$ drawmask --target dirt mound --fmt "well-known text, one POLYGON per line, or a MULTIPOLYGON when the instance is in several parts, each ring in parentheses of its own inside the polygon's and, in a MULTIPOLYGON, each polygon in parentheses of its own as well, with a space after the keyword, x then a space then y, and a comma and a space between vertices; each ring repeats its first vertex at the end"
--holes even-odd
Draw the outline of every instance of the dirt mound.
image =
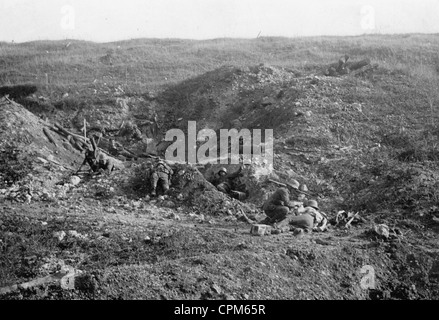
POLYGON ((435 167, 431 169, 418 164, 400 164, 392 166, 392 162, 386 162, 373 168, 376 176, 369 181, 369 185, 357 192, 353 198, 349 199, 353 203, 360 209, 367 209, 371 211, 376 211, 388 209, 395 210, 399 210, 408 214, 413 217, 429 219, 433 216, 439 216, 439 176, 435 167))
POLYGON ((45 158, 52 156, 51 159, 56 161, 67 168, 77 164, 82 157, 80 152, 71 149, 68 145, 67 140, 56 134, 52 134, 53 142, 51 142, 43 130, 48 128, 47 123, 33 114, 17 103, 3 99, 0 103, 1 112, 0 117, 1 126, 0 127, 0 139, 3 141, 9 141, 22 148, 24 152, 33 153, 37 156, 45 158))
POLYGON ((248 128, 272 128, 288 120, 277 112, 276 119, 260 122, 273 112, 270 107, 280 99, 291 101, 297 99, 299 92, 289 89, 296 76, 295 72, 285 69, 262 65, 252 67, 242 68, 231 66, 225 66, 206 73, 202 75, 182 82, 167 89, 159 95, 158 99, 166 108, 166 117, 165 128, 185 128, 188 120, 196 121, 200 129, 205 128, 217 129, 222 128, 229 128, 233 126, 233 122, 238 118, 248 128))
MULTIPOLYGON (((200 171, 194 166, 183 164, 173 164, 171 166, 174 172, 171 182, 171 190, 168 194, 169 200, 174 202, 174 204, 183 204, 198 213, 211 216, 226 215, 235 215, 239 216, 243 213, 250 214, 256 212, 256 207, 252 204, 247 204, 236 200, 220 192, 210 183, 206 179, 200 171)), ((144 197, 151 192, 150 179, 151 172, 150 169, 153 165, 155 160, 148 160, 143 162, 134 164, 127 174, 126 182, 124 186, 125 193, 144 197)), ((165 205, 171 205, 168 201, 165 205)))
POLYGON ((53 189, 62 176, 78 167, 83 157, 80 152, 72 148, 67 140, 56 134, 51 134, 46 123, 20 105, 10 100, 2 99, 0 103, 0 148, 3 156, 1 176, 9 179, 6 184, 2 183, 1 197, 22 201, 29 201, 33 199, 42 199, 48 195, 48 189, 53 189), (10 175, 12 171, 19 174, 14 177, 10 175))

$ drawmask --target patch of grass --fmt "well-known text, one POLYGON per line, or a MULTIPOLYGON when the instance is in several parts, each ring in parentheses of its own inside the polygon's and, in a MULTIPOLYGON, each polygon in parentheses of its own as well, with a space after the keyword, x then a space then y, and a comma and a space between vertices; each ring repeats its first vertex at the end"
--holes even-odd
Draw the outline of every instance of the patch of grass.
POLYGON ((69 91, 73 92, 86 86, 91 86, 94 81, 111 86, 122 85, 129 91, 144 91, 146 87, 151 89, 178 82, 201 74, 227 64, 242 66, 256 65, 262 62, 273 65, 308 71, 320 71, 323 65, 336 62, 341 55, 346 54, 350 55, 352 60, 367 58, 391 70, 399 67, 406 68, 410 66, 412 76, 423 78, 433 76, 439 62, 435 54, 439 48, 439 38, 429 35, 410 35, 406 37, 378 35, 367 35, 355 37, 312 37, 284 38, 280 37, 251 39, 219 39, 198 41, 186 40, 177 40, 139 39, 127 41, 101 44, 82 41, 40 41, 18 44, 5 44, 0 47, 0 64, 2 68, 0 75, 0 84, 17 84, 30 81, 41 87, 43 94, 69 91), (106 56, 110 56, 109 63, 104 62, 106 56), (50 80, 47 85, 45 73, 50 80))

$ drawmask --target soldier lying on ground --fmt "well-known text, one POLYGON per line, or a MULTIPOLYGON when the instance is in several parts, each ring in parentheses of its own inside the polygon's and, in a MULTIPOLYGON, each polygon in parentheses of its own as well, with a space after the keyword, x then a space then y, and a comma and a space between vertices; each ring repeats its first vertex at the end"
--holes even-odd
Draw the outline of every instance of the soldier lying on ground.
POLYGON ((97 173, 99 174, 103 172, 107 173, 110 175, 114 169, 114 160, 108 157, 103 153, 101 152, 98 157, 97 168, 97 173))
POLYGON ((85 157, 84 160, 79 168, 76 173, 77 174, 82 168, 85 164, 88 164, 90 167, 90 171, 88 172, 95 172, 97 169, 97 161, 95 151, 91 149, 86 149, 85 153, 85 157))
POLYGON ((125 136, 127 142, 133 140, 138 141, 142 140, 142 133, 136 124, 131 122, 126 122, 119 134, 121 136, 125 136))
POLYGON ((79 169, 77 170, 76 174, 80 171, 85 164, 87 164, 91 167, 89 172, 98 173, 107 172, 109 175, 114 169, 114 163, 112 159, 107 157, 106 157, 104 153, 98 151, 96 152, 90 149, 87 149, 85 153, 85 158, 79 169), (97 158, 96 154, 98 154, 97 158))
POLYGON ((300 185, 298 181, 292 179, 291 183, 287 184, 288 188, 282 187, 276 190, 267 200, 264 204, 262 208, 266 212, 267 217, 262 223, 266 223, 270 224, 282 221, 287 216, 291 209, 296 208, 294 207, 298 204, 290 200, 290 190, 297 190, 300 185))
POLYGON ((297 210, 297 212, 292 212, 287 215, 283 220, 276 224, 277 229, 282 229, 291 227, 294 228, 300 228, 306 231, 322 231, 326 230, 327 218, 325 214, 319 210, 317 202, 311 199, 303 210, 297 210))
POLYGON ((246 192, 236 190, 232 190, 232 186, 234 185, 234 180, 237 178, 242 176, 242 167, 240 167, 238 171, 232 174, 227 174, 227 169, 223 167, 214 175, 210 182, 220 191, 226 194, 231 196, 236 199, 241 200, 245 199, 248 196, 246 192))
POLYGON ((159 181, 164 193, 167 193, 169 189, 170 185, 170 181, 173 174, 173 171, 170 166, 167 165, 165 161, 161 160, 160 160, 153 169, 152 171, 151 178, 151 188, 152 190, 151 195, 154 196, 157 194, 156 189, 159 181))

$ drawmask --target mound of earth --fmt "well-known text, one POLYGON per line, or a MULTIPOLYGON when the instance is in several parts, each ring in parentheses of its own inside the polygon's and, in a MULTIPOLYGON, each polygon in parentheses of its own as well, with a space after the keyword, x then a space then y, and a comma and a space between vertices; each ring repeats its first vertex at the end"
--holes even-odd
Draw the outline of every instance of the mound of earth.
POLYGON ((49 157, 67 168, 77 165, 82 157, 79 151, 73 150, 67 140, 55 134, 52 134, 53 142, 50 141, 44 131, 48 129, 48 124, 34 114, 25 109, 24 107, 10 100, 2 99, 0 103, 1 112, 0 117, 1 124, 0 129, 0 141, 13 143, 27 153, 32 153, 39 157, 45 158, 49 157))
POLYGON ((25 167, 29 169, 23 175, 2 183, 1 197, 21 201, 28 201, 42 199, 49 196, 49 190, 54 190, 56 184, 66 173, 72 171, 79 166, 83 159, 81 153, 73 148, 67 140, 49 130, 48 124, 20 105, 10 100, 2 99, 0 103, 0 133, 2 158, 1 175, 11 177, 10 171, 20 171, 25 167))
POLYGON ((260 65, 255 67, 240 68, 231 66, 225 66, 206 73, 198 77, 187 80, 168 88, 158 95, 157 99, 164 106, 166 114, 164 128, 186 128, 188 120, 197 121, 198 130, 205 128, 215 129, 237 127, 242 126, 248 128, 273 128, 289 120, 283 119, 278 109, 275 119, 270 119, 273 115, 273 108, 280 100, 293 102, 300 96, 300 92, 291 87, 297 74, 293 71, 281 68, 260 65))

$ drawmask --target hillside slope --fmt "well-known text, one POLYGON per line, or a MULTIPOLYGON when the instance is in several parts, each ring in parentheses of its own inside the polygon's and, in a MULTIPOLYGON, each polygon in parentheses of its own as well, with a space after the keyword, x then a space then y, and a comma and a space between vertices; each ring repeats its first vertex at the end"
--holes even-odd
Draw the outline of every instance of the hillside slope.
MULTIPOLYGON (((175 187, 168 197, 150 198, 148 168, 153 160, 144 158, 130 163, 110 177, 83 177, 76 186, 67 184, 72 173, 47 164, 23 169, 23 174, 64 191, 48 197, 16 199, 5 197, 2 189, 3 210, 0 216, 0 289, 0 299, 311 299, 438 299, 439 164, 438 59, 439 39, 438 35, 402 35, 398 36, 327 37, 290 39, 280 38, 261 38, 250 40, 219 39, 207 41, 166 40, 144 39, 102 44, 82 42, 39 42, 14 45, 0 43, 0 85, 31 83, 38 85, 38 92, 19 101, 27 110, 14 103, 3 103, 1 139, 14 145, 12 156, 25 151, 26 143, 33 142, 36 151, 43 149, 67 167, 82 159, 77 151, 57 153, 42 132, 44 118, 78 130, 84 119, 93 126, 118 131, 124 122, 142 123, 157 117, 160 130, 158 137, 150 137, 141 127, 141 141, 134 142, 112 133, 126 148, 145 149, 151 139, 158 139, 170 128, 184 128, 189 120, 197 121, 198 128, 257 128, 274 130, 274 171, 269 177, 285 183, 294 178, 305 184, 333 223, 339 210, 358 214, 363 218, 349 227, 332 224, 328 231, 297 236, 289 232, 258 237, 250 234, 250 221, 242 218, 244 211, 251 220, 260 221, 265 217, 259 206, 277 186, 264 179, 251 178, 244 181, 253 193, 246 202, 240 202, 219 193, 199 173, 212 174, 219 165, 200 167, 175 165, 175 187), (5 287, 53 274, 65 265, 84 271, 75 284, 75 290, 67 290, 53 284, 9 291, 5 287), (353 60, 368 58, 379 67, 357 76, 326 77, 323 71, 345 53, 353 60), (376 276, 376 288, 362 288, 363 266, 373 266, 376 276), (391 236, 380 236, 374 230, 380 224, 389 225, 391 236)), ((27 187, 27 178, 16 183, 21 187, 27 187)))

